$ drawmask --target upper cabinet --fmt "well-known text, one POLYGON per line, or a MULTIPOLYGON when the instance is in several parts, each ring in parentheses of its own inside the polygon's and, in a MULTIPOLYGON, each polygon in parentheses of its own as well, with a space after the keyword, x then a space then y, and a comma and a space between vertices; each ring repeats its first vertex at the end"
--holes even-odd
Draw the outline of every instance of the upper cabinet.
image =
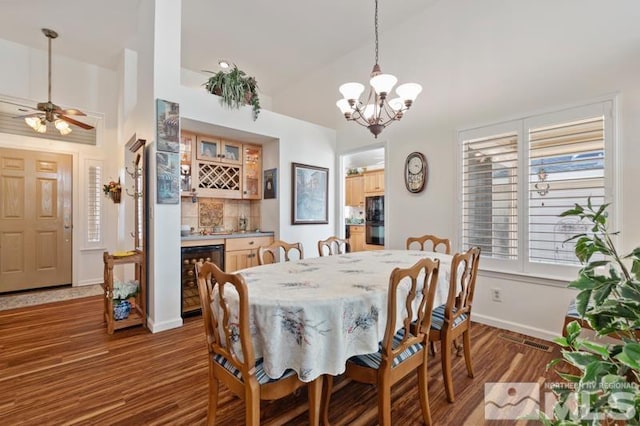
POLYGON ((375 170, 373 171, 368 171, 364 173, 364 192, 367 194, 384 193, 384 170, 375 170))
POLYGON ((243 190, 242 199, 262 199, 262 166, 262 149, 260 146, 252 145, 243 145, 243 190))
POLYGON ((201 160, 240 165, 242 162, 242 145, 241 143, 224 140, 215 137, 203 136, 197 136, 197 144, 196 159, 201 160))
POLYGON ((180 145, 180 189, 182 194, 187 195, 192 189, 192 175, 191 171, 192 165, 192 153, 196 140, 196 135, 185 131, 181 132, 180 145))
POLYGON ((202 197, 242 199, 261 199, 262 151, 260 146, 252 145, 224 139, 214 136, 192 134, 184 131, 181 138, 181 189, 184 195, 193 195, 185 192, 195 189, 197 196, 202 197))
POLYGON ((355 206, 364 207, 365 200, 364 199, 364 175, 356 175, 354 176, 347 176, 345 186, 345 205, 350 206, 355 206))

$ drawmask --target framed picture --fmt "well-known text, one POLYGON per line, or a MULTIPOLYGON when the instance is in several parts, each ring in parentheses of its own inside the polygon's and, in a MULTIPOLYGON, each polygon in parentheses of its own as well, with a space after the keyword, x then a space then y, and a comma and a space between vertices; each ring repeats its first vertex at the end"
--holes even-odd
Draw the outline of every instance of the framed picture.
POLYGON ((263 180, 264 182, 263 199, 273 199, 277 198, 277 168, 272 169, 268 169, 263 171, 264 178, 263 180))
POLYGON ((180 187, 179 183, 180 171, 179 153, 156 152, 156 166, 157 174, 156 178, 157 196, 157 204, 178 204, 180 196, 180 187))
POLYGON ((213 138, 202 137, 198 136, 197 139, 196 158, 201 160, 216 161, 220 161, 218 154, 221 142, 220 140, 213 138))
POLYGON ((180 127, 179 104, 159 99, 156 99, 157 150, 167 152, 178 153, 180 144, 180 127))
POLYGON ((328 224, 328 183, 329 169, 321 167, 307 165, 296 163, 292 163, 292 224, 328 224))

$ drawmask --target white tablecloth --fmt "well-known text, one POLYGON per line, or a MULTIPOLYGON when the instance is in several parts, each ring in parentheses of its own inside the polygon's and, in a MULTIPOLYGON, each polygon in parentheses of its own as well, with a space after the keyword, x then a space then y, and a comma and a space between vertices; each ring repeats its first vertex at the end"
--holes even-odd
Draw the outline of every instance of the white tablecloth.
POLYGON ((381 250, 360 252, 259 266, 240 271, 248 284, 251 315, 251 327, 256 358, 263 357, 265 371, 270 377, 278 378, 288 369, 294 369, 303 381, 308 382, 323 374, 337 375, 344 372, 347 359, 354 355, 370 353, 378 350, 378 343, 383 339, 386 320, 388 285, 391 271, 396 267, 405 268, 414 265, 421 257, 438 258, 441 263, 434 307, 446 302, 452 256, 440 253, 399 250, 381 250))

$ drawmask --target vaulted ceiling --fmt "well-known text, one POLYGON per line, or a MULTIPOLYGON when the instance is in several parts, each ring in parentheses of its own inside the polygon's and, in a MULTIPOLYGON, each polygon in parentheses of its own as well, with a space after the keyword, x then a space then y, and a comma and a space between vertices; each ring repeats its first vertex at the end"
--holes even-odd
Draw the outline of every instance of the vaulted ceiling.
MULTIPOLYGON (((261 90, 271 96, 289 83, 300 79, 304 74, 373 40, 374 0, 329 0, 310 2, 294 0, 261 1, 251 0, 182 0, 182 67, 195 71, 218 69, 217 61, 223 58, 235 63, 249 74, 257 77, 261 90)), ((67 0, 54 2, 49 0, 0 0, 0 38, 44 50, 48 44, 40 29, 44 27, 59 31, 60 37, 53 45, 54 55, 61 55, 108 68, 115 68, 120 53, 124 47, 128 47, 137 33, 138 9, 142 0, 67 0)), ((400 25, 405 20, 433 4, 436 0, 380 0, 379 11, 380 31, 400 25)))

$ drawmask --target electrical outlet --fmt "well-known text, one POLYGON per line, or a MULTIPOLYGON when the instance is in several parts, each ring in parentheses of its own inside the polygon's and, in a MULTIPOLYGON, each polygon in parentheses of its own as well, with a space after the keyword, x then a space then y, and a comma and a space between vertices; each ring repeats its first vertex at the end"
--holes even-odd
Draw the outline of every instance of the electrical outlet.
POLYGON ((497 302, 502 302, 501 288, 492 288, 491 291, 491 297, 492 301, 497 302))

